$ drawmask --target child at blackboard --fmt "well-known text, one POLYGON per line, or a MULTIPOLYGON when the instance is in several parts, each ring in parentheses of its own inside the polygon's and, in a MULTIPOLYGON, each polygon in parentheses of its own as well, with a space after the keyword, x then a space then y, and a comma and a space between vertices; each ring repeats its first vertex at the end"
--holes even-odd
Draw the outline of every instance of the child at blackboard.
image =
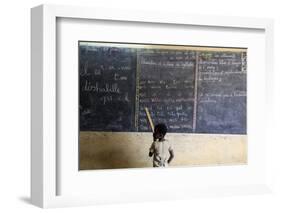
POLYGON ((153 167, 166 167, 170 164, 174 157, 174 153, 173 148, 170 142, 164 138, 167 132, 167 128, 165 124, 157 124, 154 129, 153 138, 153 142, 150 148, 149 153, 149 157, 152 157, 153 155, 153 167))

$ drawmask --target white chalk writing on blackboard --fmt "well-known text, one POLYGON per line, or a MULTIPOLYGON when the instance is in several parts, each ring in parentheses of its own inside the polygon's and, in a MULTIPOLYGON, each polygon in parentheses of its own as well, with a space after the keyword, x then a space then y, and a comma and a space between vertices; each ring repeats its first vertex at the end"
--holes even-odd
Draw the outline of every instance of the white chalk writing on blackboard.
POLYGON ((94 92, 101 93, 120 93, 120 88, 119 90, 118 85, 117 83, 109 84, 105 84, 104 86, 100 86, 99 82, 97 82, 93 85, 92 83, 87 80, 86 81, 84 87, 84 91, 94 92))

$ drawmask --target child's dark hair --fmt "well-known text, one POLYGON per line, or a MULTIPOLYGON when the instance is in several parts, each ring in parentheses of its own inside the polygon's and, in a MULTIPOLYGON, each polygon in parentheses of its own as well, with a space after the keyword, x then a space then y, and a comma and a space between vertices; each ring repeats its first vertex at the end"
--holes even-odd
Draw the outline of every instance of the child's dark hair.
POLYGON ((162 134, 163 134, 164 137, 167 132, 167 127, 164 123, 160 123, 156 125, 155 125, 154 129, 154 133, 156 131, 162 134))

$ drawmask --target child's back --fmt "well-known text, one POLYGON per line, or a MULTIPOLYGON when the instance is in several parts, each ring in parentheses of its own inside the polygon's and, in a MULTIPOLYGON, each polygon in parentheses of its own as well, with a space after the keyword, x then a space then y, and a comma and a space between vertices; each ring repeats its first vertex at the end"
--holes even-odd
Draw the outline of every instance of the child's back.
POLYGON ((150 151, 151 152, 153 152, 153 167, 167 167, 168 165, 168 161, 170 157, 170 153, 173 151, 171 143, 168 140, 164 139, 161 141, 154 141, 151 146, 150 151))
POLYGON ((154 129, 153 137, 154 141, 151 146, 149 151, 149 155, 150 157, 153 156, 153 167, 167 167, 174 157, 174 154, 172 145, 169 141, 164 138, 167 131, 167 128, 165 124, 157 124, 154 129))

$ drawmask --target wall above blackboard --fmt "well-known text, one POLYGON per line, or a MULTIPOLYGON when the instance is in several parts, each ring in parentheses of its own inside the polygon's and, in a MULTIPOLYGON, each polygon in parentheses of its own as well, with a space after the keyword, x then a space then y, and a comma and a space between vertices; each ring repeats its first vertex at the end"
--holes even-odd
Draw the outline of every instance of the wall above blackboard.
POLYGON ((146 117, 145 106, 149 109, 153 122, 157 123, 161 122, 166 124, 169 132, 192 133, 229 134, 246 134, 247 100, 247 60, 246 49, 184 46, 133 44, 92 42, 79 42, 79 113, 80 131, 105 131, 128 132, 142 132, 151 131, 146 117))

